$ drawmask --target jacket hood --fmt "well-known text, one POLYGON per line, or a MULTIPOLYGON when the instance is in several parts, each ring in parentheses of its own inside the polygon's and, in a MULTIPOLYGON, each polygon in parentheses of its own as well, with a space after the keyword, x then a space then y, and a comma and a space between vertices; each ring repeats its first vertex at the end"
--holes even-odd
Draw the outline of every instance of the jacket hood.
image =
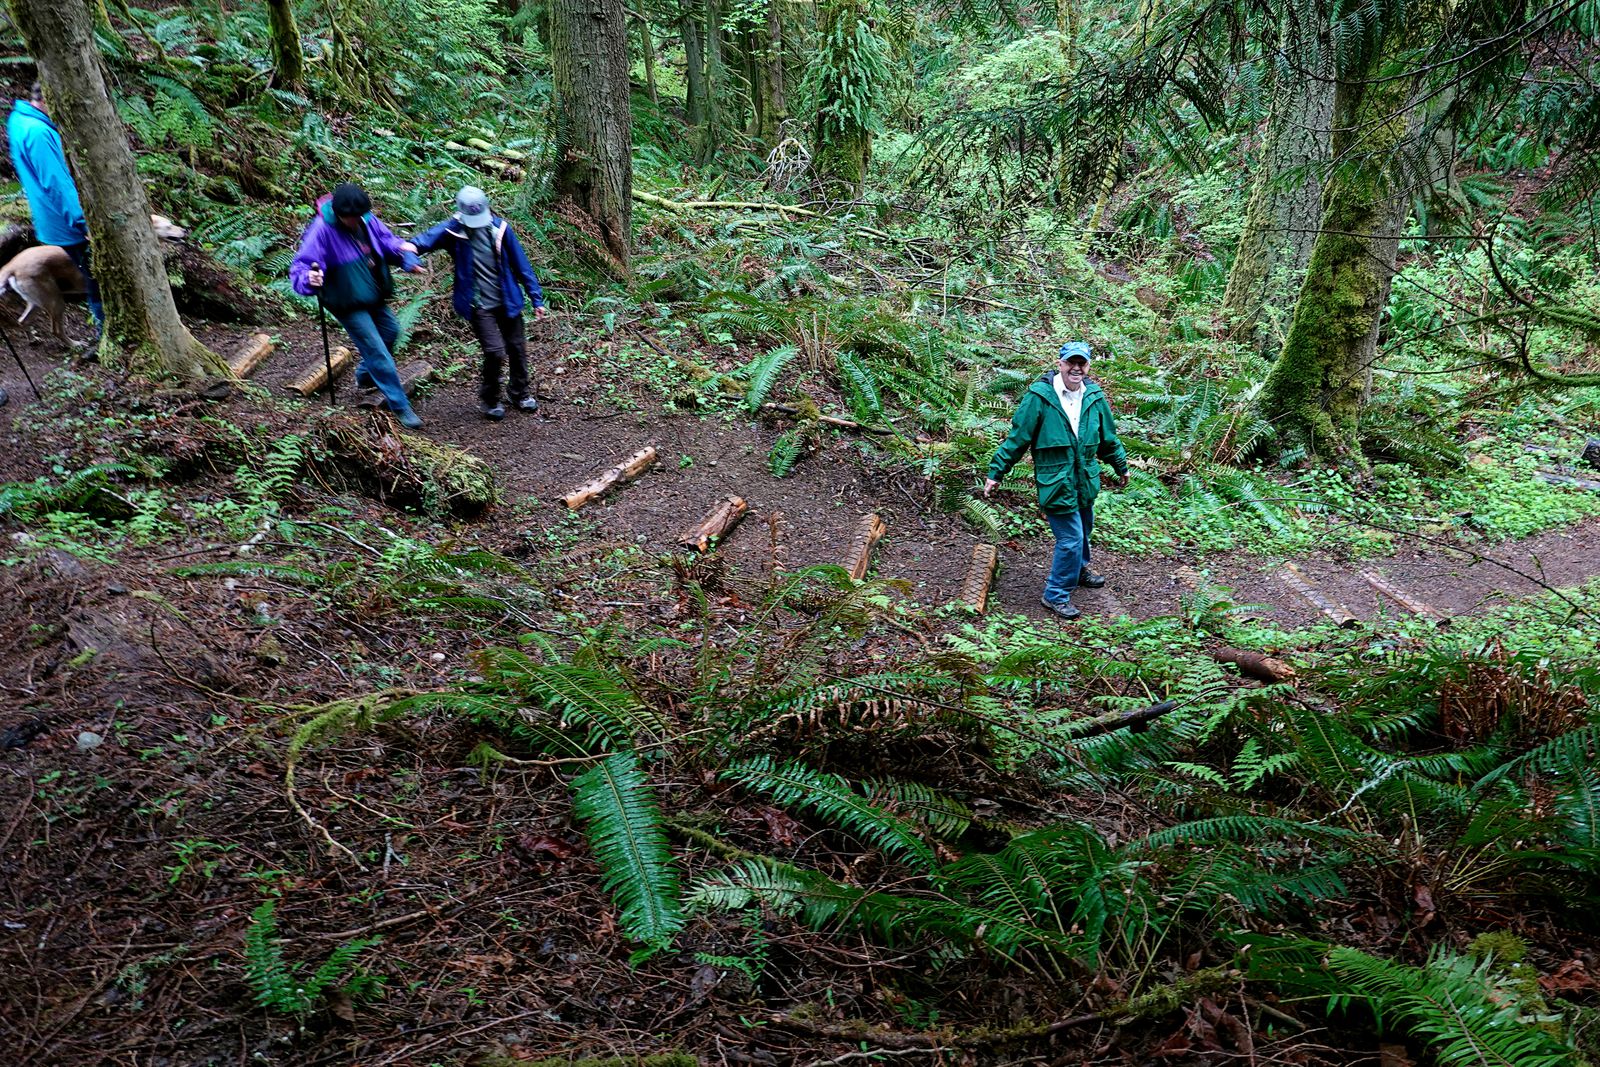
MULTIPOLYGON (((333 212, 332 203, 332 193, 327 193, 315 200, 314 209, 317 217, 330 226, 337 226, 338 222, 333 212)), ((372 215, 370 211, 362 215, 363 222, 370 222, 372 215)))
POLYGON ((43 121, 53 126, 53 122, 47 114, 29 101, 17 99, 13 102, 12 112, 18 115, 43 121))

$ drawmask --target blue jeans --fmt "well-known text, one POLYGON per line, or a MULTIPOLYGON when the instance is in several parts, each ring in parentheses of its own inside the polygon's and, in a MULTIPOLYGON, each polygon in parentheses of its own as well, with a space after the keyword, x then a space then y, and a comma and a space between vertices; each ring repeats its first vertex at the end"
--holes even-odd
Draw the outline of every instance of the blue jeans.
POLYGON ((80 242, 72 245, 63 246, 63 249, 80 271, 84 279, 86 300, 92 318, 97 328, 103 325, 104 319, 103 307, 98 286, 90 271, 89 246, 87 242, 80 242))
POLYGON ((1047 602, 1066 605, 1073 590, 1077 588, 1081 573, 1090 566, 1090 539, 1093 523, 1092 506, 1079 511, 1061 514, 1045 513, 1046 518, 1056 539, 1051 571, 1044 588, 1043 597, 1047 602))
POLYGON ((360 356, 356 372, 356 378, 369 377, 384 396, 389 409, 397 414, 410 413, 411 405, 401 382, 392 352, 398 340, 401 327, 392 311, 384 304, 337 313, 335 317, 351 338, 360 356))

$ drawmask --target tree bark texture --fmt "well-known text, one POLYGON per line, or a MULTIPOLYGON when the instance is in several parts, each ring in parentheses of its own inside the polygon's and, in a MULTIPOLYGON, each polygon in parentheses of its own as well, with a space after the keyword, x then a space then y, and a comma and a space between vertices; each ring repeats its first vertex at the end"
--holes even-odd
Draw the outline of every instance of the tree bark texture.
POLYGON ((656 74, 656 49, 648 19, 641 15, 637 20, 640 39, 647 94, 652 104, 659 106, 659 99, 656 74))
POLYGON ((267 0, 269 32, 275 82, 279 88, 298 91, 303 81, 303 48, 291 0, 267 0))
POLYGON ((107 356, 123 356, 131 370, 142 375, 191 379, 230 374, 226 362, 196 341, 179 319, 158 241, 149 223, 150 203, 137 171, 124 127, 112 104, 92 29, 93 14, 85 0, 9 0, 13 18, 38 66, 53 120, 59 128, 85 210, 93 253, 93 272, 101 290, 107 314, 103 342, 107 356))
POLYGON ((768 0, 765 27, 765 47, 757 57, 760 77, 758 83, 759 109, 758 138, 769 148, 775 147, 781 138, 782 125, 788 119, 785 84, 784 36, 782 22, 782 9, 780 0, 768 0))
POLYGON ((552 58, 559 144, 554 185, 557 194, 569 197, 595 224, 600 240, 620 271, 627 273, 631 250, 631 116, 629 104, 629 68, 626 20, 621 0, 553 0, 551 7, 552 58))
POLYGON ((679 25, 685 53, 685 75, 686 79, 685 110, 687 125, 693 130, 702 127, 706 120, 707 96, 704 51, 704 37, 698 12, 692 3, 685 7, 679 25))
POLYGON ((724 46, 721 11, 721 0, 703 0, 703 8, 705 79, 705 113, 697 147, 697 160, 702 166, 712 161, 722 145, 722 130, 724 119, 722 104, 725 76, 724 46))
MULTIPOLYGON (((1320 223, 1323 190, 1322 173, 1330 158, 1335 88, 1332 70, 1304 70, 1281 76, 1275 90, 1243 231, 1229 277, 1223 304, 1224 315, 1233 321, 1236 337, 1253 339, 1260 345, 1282 346, 1284 330, 1293 313, 1293 300, 1302 285, 1320 223)), ((1285 51, 1291 55, 1331 54, 1325 43, 1289 40, 1294 32, 1285 19, 1285 51)), ((1327 32, 1325 19, 1317 26, 1297 20, 1298 32, 1327 32)))

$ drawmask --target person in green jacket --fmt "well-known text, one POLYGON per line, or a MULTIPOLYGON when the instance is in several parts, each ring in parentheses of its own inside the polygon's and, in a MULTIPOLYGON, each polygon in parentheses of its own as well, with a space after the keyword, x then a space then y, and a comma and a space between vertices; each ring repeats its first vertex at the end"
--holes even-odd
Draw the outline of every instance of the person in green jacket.
POLYGON ((1060 346, 1057 368, 1033 383, 1024 395, 1013 418, 1011 429, 991 460, 983 493, 987 498, 1030 447, 1033 451, 1038 502, 1056 538, 1051 572, 1043 589, 1042 604, 1065 620, 1077 619, 1081 613, 1070 601, 1076 587, 1101 588, 1106 579, 1090 570, 1090 540, 1093 524, 1093 505, 1101 486, 1101 461, 1108 462, 1114 470, 1113 487, 1127 484, 1126 452, 1116 435, 1111 408, 1101 386, 1086 380, 1092 350, 1085 341, 1071 341, 1060 346))

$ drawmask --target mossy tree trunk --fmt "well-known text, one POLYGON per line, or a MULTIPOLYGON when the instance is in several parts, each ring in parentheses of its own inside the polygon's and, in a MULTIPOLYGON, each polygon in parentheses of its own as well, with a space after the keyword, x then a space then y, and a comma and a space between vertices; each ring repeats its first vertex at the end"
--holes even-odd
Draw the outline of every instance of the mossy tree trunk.
POLYGON ((787 118, 786 78, 781 0, 768 0, 766 14, 764 47, 757 56, 759 81, 759 140, 769 148, 775 147, 780 140, 782 127, 787 118))
POLYGON ((866 0, 825 0, 820 10, 818 54, 812 62, 820 64, 818 106, 814 130, 813 164, 826 189, 836 196, 860 197, 870 160, 873 134, 882 90, 884 52, 881 42, 871 30, 866 0))
MULTIPOLYGON (((1281 72, 1275 89, 1243 231, 1229 276, 1222 309, 1238 338, 1254 340, 1260 347, 1281 345, 1317 236, 1322 206, 1322 171, 1330 160, 1335 88, 1332 70, 1297 70, 1281 72)), ((1286 54, 1293 56, 1329 55, 1328 42, 1305 38, 1309 34, 1328 36, 1326 17, 1315 22, 1283 20, 1282 37, 1286 54)))
POLYGON ((273 61, 274 81, 278 88, 297 91, 302 87, 304 74, 303 50, 298 27, 291 0, 267 0, 269 37, 273 61))
POLYGON ((635 15, 638 26, 642 58, 646 82, 647 95, 652 104, 659 106, 659 98, 656 73, 656 47, 648 19, 644 14, 635 15))
POLYGON ((107 360, 125 359, 130 370, 142 375, 195 380, 229 373, 225 362, 194 339, 179 318, 156 237, 149 223, 150 205, 122 123, 112 103, 93 34, 93 14, 85 0, 9 0, 13 18, 38 66, 53 121, 57 124, 84 204, 93 255, 93 269, 107 311, 101 351, 107 360))
POLYGON ((721 148, 724 118, 722 103, 726 73, 725 67, 721 4, 720 0, 703 0, 704 90, 704 120, 699 130, 695 157, 702 166, 713 160, 721 148))
POLYGON ((1333 158, 1344 161, 1325 192, 1321 222, 1284 346, 1262 393, 1262 410, 1289 439, 1316 455, 1361 465, 1356 428, 1397 253, 1399 234, 1410 200, 1393 186, 1394 161, 1414 143, 1421 118, 1412 79, 1378 74, 1389 69, 1381 52, 1360 75, 1341 82, 1335 100, 1333 158))
POLYGON ((704 52, 704 38, 698 6, 693 0, 686 0, 679 22, 679 27, 685 54, 685 118, 690 130, 696 130, 705 124, 708 93, 706 83, 704 52))
POLYGON ((555 192, 568 198, 591 219, 616 271, 626 275, 631 255, 631 114, 629 104, 629 68, 626 18, 621 0, 553 0, 551 7, 551 49, 558 129, 562 142, 556 151, 555 192))

